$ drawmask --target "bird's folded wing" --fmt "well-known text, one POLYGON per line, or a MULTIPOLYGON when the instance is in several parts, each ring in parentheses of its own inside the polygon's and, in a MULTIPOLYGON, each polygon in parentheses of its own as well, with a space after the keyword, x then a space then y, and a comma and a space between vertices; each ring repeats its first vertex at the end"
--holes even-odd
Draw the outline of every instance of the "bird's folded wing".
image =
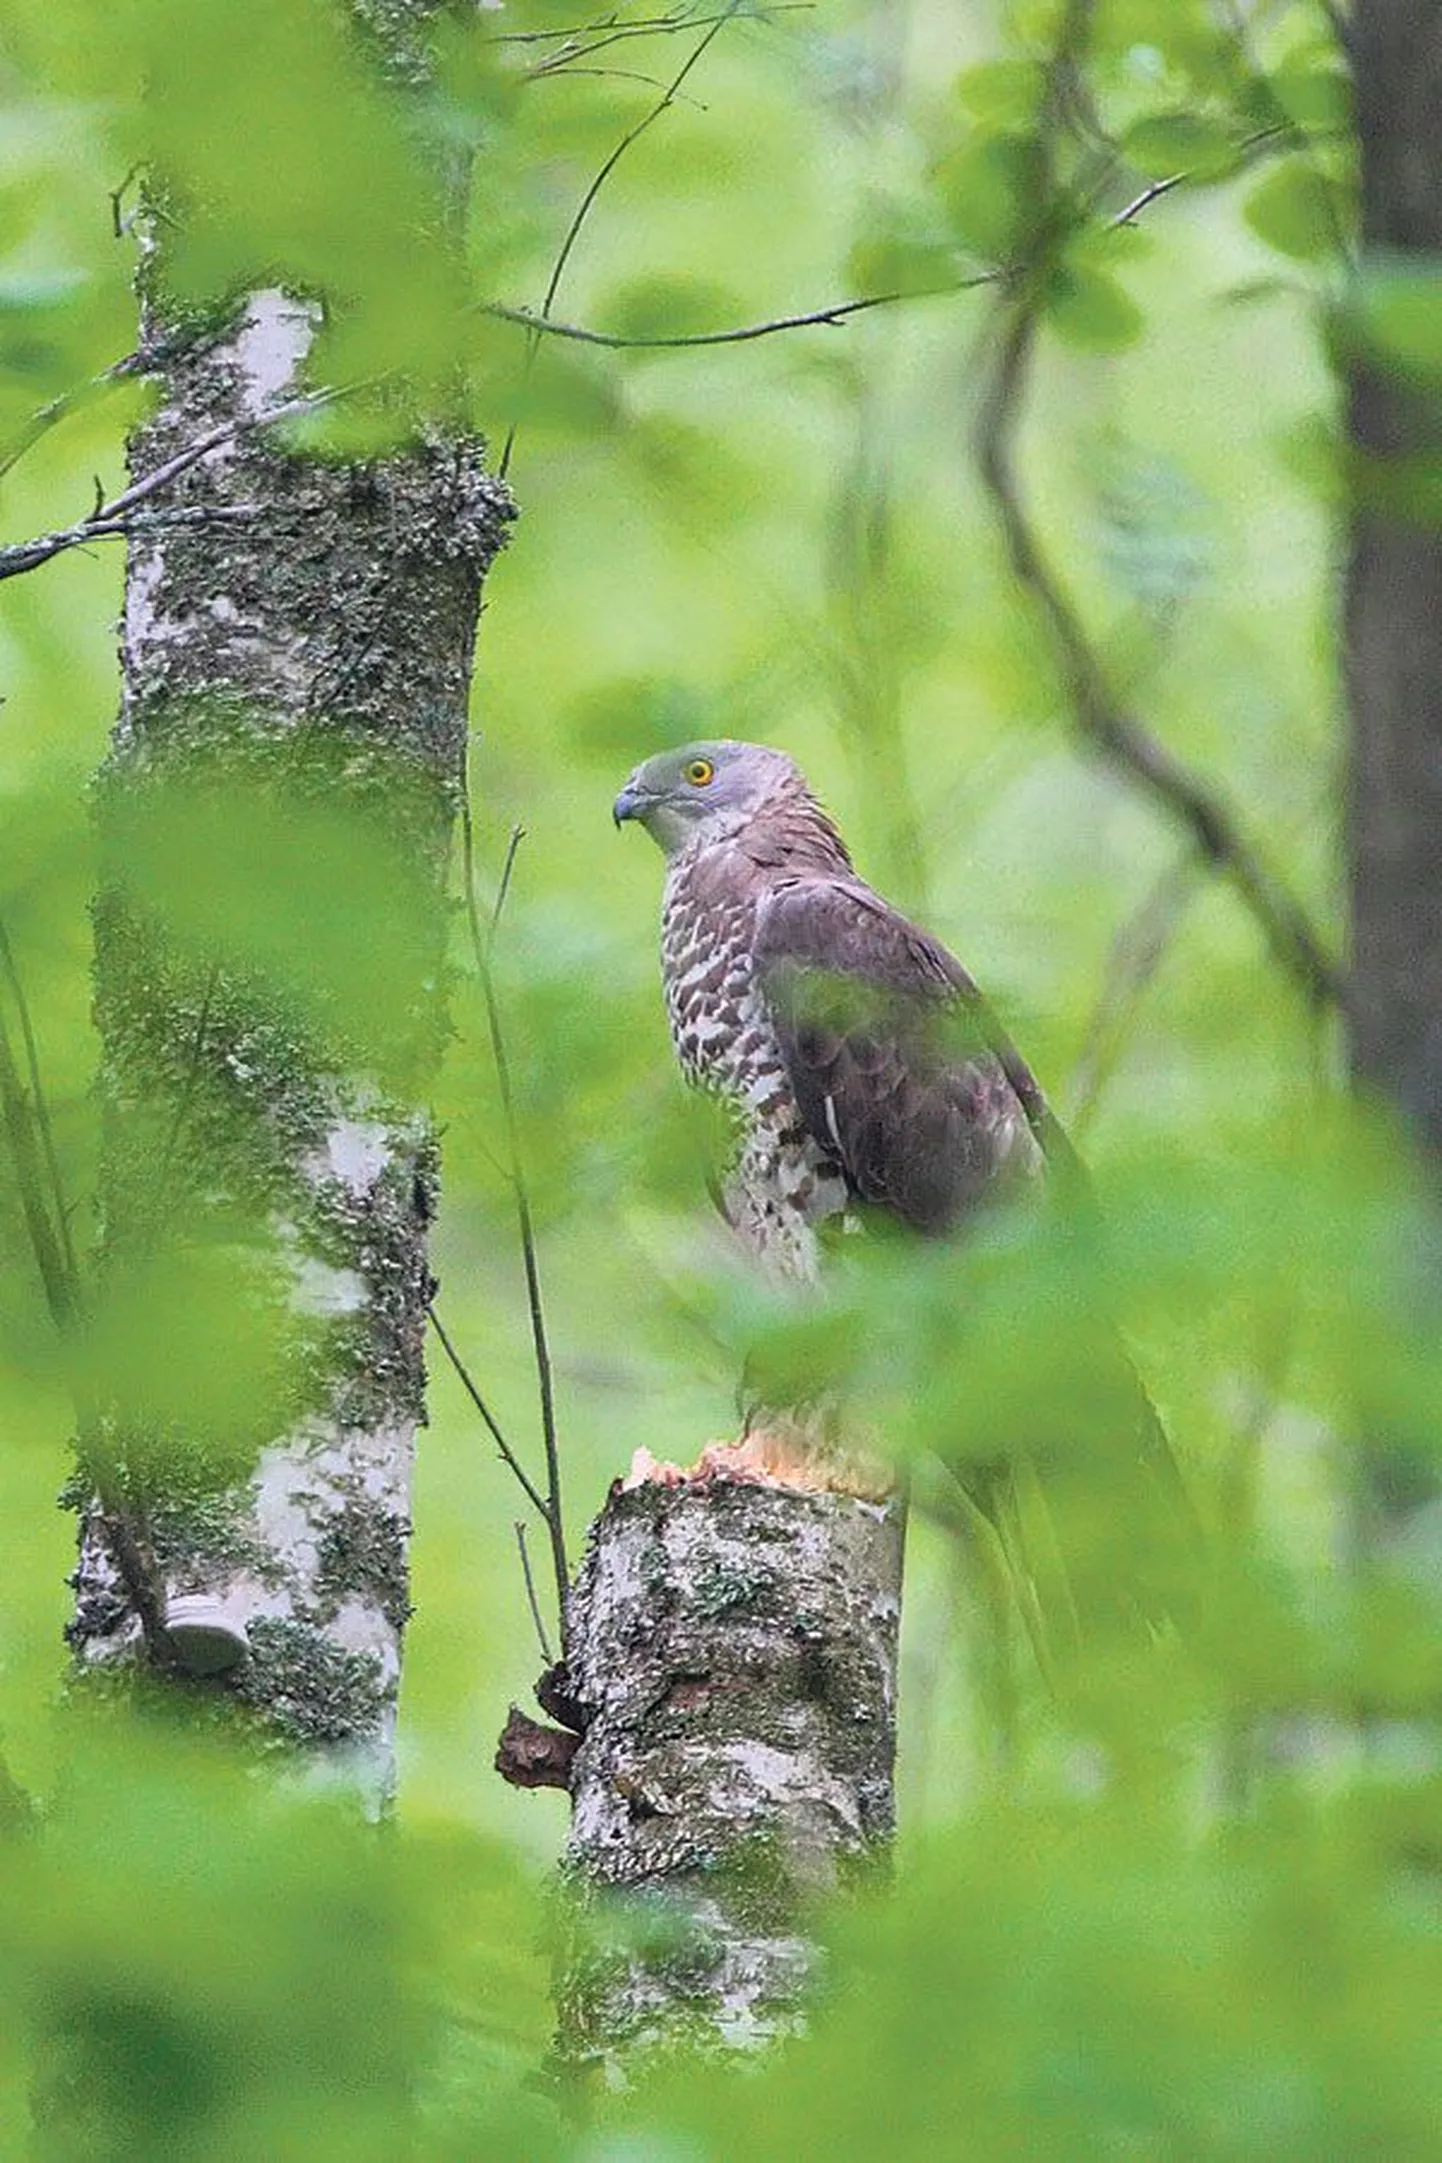
MULTIPOLYGON (((962 1222, 974 1205, 1048 1163, 1052 1195, 1076 1230, 1087 1231, 1091 1207, 1084 1173, 1029 1070, 1007 1040, 970 978, 947 951, 857 879, 808 876, 780 885, 763 905, 757 920, 757 973, 798 1107, 812 1135, 836 1156, 855 1195, 886 1207, 920 1232, 943 1232, 962 1222)), ((1076 1287, 1078 1312, 1068 1338, 1077 1376, 1033 1435, 1016 1438, 1018 1453, 1056 1506, 1057 1556, 1073 1608, 1087 1622, 1136 1614, 1153 1627, 1192 1610, 1200 1529, 1160 1422, 1106 1313, 1090 1310, 1084 1259, 1076 1287)))
POLYGON ((884 1205, 917 1230, 937 1233, 952 1228, 976 1203, 1040 1161, 1031 1122, 1045 1114, 1038 1089, 1017 1054, 1008 1058, 976 987, 947 951, 858 880, 805 875, 777 886, 760 907, 756 931, 757 976, 801 1114, 814 1140, 836 1157, 857 1197, 884 1205))

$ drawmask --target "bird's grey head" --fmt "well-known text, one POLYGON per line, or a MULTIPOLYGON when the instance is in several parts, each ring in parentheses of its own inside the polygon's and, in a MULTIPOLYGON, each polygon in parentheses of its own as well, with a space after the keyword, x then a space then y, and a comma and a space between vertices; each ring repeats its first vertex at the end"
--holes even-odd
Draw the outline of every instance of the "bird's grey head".
POLYGON ((669 857, 693 842, 723 840, 743 829, 757 812, 781 796, 806 799, 805 784, 793 761, 778 749, 735 740, 700 741, 652 757, 637 767, 616 799, 613 813, 618 826, 627 819, 639 822, 669 857))

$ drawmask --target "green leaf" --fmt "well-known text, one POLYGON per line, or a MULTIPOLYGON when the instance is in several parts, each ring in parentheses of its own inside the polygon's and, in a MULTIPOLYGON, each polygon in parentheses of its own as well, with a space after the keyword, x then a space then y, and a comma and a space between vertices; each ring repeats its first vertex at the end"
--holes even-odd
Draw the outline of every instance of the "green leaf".
POLYGON ((858 239, 848 257, 848 278, 857 295, 880 293, 931 293, 957 285, 962 275, 952 242, 902 234, 876 234, 858 239))
POLYGON ((1300 260, 1313 260, 1333 254, 1338 244, 1337 213, 1331 192, 1308 162, 1293 156, 1264 178, 1248 197, 1243 212, 1247 224, 1264 242, 1281 253, 1300 260))
POLYGON ((111 1268, 78 1354, 87 1390, 116 1408, 149 1472, 216 1489, 247 1472, 264 1444, 307 1408, 302 1336, 288 1303, 282 1252, 257 1224, 228 1244, 171 1241, 153 1256, 111 1268))
POLYGON ((1146 117, 1133 125, 1121 138, 1119 148, 1129 163, 1148 178, 1164 178, 1183 173, 1195 178, 1214 177, 1235 163, 1237 152, 1228 128, 1219 120, 1188 111, 1178 110, 1146 117))
MULTIPOLYGON (((1110 0, 1098 10, 1094 44, 1098 54, 1117 55, 1134 70, 1143 55, 1159 73, 1164 69, 1179 90, 1189 90, 1200 96, 1225 92, 1236 71, 1234 41, 1223 33, 1200 0, 1110 0)), ((1049 24, 1043 34, 1051 36, 1053 27, 1049 24)))
POLYGON ((616 335, 640 339, 682 336, 729 327, 747 320, 743 306, 729 290, 714 281, 687 274, 655 274, 635 278, 615 289, 597 310, 600 325, 616 335))
POLYGON ((1013 252, 1034 195, 1038 152, 1030 137, 1005 133, 975 137, 943 161, 933 174, 953 235, 967 249, 987 262, 1002 262, 1013 252))
POLYGON ((1365 268, 1347 311, 1347 325, 1360 335, 1365 345, 1404 373, 1426 380, 1442 376, 1442 258, 1422 259, 1365 268))
POLYGON ((1350 124, 1352 110, 1351 88, 1346 76, 1335 66, 1295 61, 1281 67, 1269 78, 1268 85, 1272 100, 1300 127, 1320 129, 1345 128, 1350 124))
POLYGON ((1047 297, 1045 318, 1064 343, 1093 352, 1115 352, 1132 345, 1141 336, 1145 322, 1142 312, 1115 278, 1101 270, 1064 265, 1055 274, 1047 297))
POLYGON ((1042 70, 1032 61, 1002 60, 980 64, 965 71, 956 80, 955 91, 964 110, 975 120, 999 126, 1028 122, 1036 113, 1043 92, 1042 70))

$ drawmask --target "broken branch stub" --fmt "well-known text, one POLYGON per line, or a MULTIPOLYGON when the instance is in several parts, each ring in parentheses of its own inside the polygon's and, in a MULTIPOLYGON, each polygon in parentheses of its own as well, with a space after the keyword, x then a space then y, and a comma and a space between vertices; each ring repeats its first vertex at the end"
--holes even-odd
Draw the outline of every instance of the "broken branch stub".
POLYGON ((900 1503, 720 1474, 615 1488, 594 1527, 568 1605, 566 1697, 583 1732, 569 1767, 573 1815, 564 1868, 572 1895, 558 1999, 558 2058, 571 2073, 595 2069, 614 2079, 643 2052, 680 2043, 711 2049, 751 2048, 799 2028, 818 1959, 809 1926, 814 1902, 874 1866, 893 1833, 896 1672, 902 1543, 900 1503))

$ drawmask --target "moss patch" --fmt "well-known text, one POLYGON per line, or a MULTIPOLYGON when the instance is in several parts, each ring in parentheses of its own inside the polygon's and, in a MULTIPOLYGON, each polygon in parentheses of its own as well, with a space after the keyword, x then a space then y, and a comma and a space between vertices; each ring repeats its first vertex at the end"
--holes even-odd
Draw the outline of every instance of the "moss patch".
POLYGON ((250 1625, 251 1657, 236 1679, 236 1694, 258 1712, 279 1735, 302 1744, 333 1744, 360 1740, 373 1733, 390 1701, 374 1654, 347 1652, 335 1646, 314 1623, 265 1617, 250 1625))
POLYGON ((337 1515, 328 1520, 319 1545, 315 1592, 317 1609, 325 1620, 333 1616, 348 1597, 356 1596, 377 1607, 399 1634, 411 1614, 407 1546, 411 1528, 406 1518, 366 1498, 351 1499, 337 1515))

